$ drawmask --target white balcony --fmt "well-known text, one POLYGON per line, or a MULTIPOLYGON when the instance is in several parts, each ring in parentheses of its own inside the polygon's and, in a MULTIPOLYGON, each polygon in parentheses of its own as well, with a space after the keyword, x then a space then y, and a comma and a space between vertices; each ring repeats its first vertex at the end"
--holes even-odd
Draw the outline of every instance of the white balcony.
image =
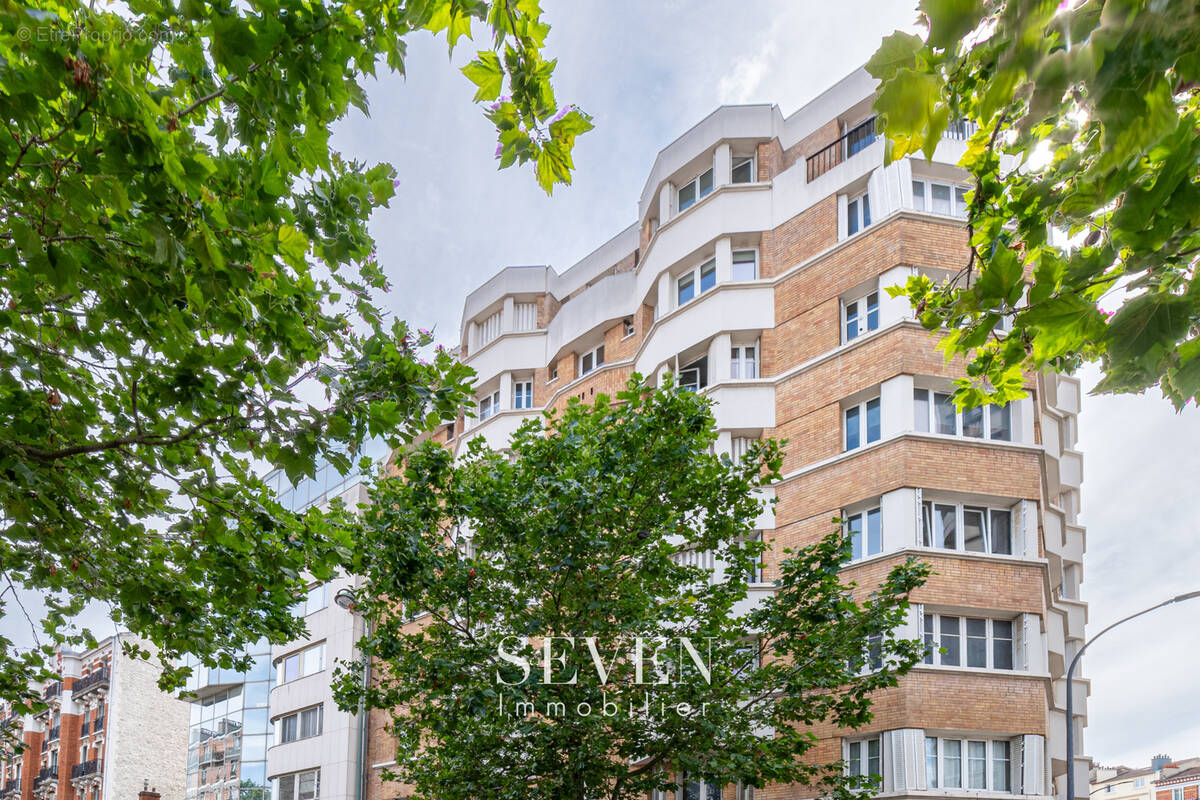
POLYGON ((639 303, 635 293, 636 276, 631 271, 615 274, 601 279, 564 303, 547 328, 546 335, 545 354, 551 356, 590 332, 607 327, 617 320, 634 315, 639 303))
POLYGON ((504 333, 478 351, 468 354, 465 363, 476 371, 476 384, 483 384, 503 372, 519 370, 530 370, 545 367, 547 362, 546 337, 546 330, 504 333))
POLYGON ((708 395, 713 401, 713 408, 717 429, 734 430, 770 428, 775 427, 775 389, 772 381, 760 379, 756 380, 720 382, 708 389, 708 395))
POLYGON ((774 327, 774 294, 771 286, 744 284, 720 284, 657 321, 651 330, 635 362, 635 369, 644 375, 652 374, 658 367, 676 355, 722 331, 769 329, 774 327))
POLYGON ((458 454, 466 452, 467 445, 473 439, 482 437, 486 445, 493 450, 502 450, 508 448, 513 434, 528 419, 539 416, 540 412, 534 410, 502 411, 481 422, 477 420, 469 420, 472 426, 457 439, 458 454))

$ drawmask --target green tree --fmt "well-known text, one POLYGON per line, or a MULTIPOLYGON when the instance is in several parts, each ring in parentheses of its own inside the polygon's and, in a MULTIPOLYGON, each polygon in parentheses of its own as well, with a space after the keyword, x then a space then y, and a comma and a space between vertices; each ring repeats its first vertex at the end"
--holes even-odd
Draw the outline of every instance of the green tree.
MULTIPOLYGON (((40 647, 22 651, 0 641, 0 698, 29 701, 28 680, 40 676, 53 643, 83 639, 66 623, 88 600, 111 604, 118 622, 157 645, 165 665, 185 652, 229 668, 243 645, 264 636, 281 642, 303 630, 288 611, 304 570, 322 579, 350 561, 351 539, 314 512, 300 518, 283 510, 255 474, 280 466, 294 481, 326 458, 344 472, 370 436, 398 442, 459 407, 467 370, 439 351, 428 364, 417 356, 431 338, 384 319, 377 305, 388 284, 374 257, 366 220, 394 195, 394 168, 348 162, 331 145, 328 128, 355 108, 368 111, 363 82, 381 66, 403 72, 406 38, 422 30, 444 35, 451 47, 474 31, 489 43, 464 70, 483 101, 497 99, 485 112, 498 128, 501 165, 531 161, 545 190, 569 181, 573 138, 591 126, 586 115, 570 106, 559 109, 549 82, 555 64, 540 53, 547 31, 536 0, 428 0, 424 2, 269 0, 132 0, 119 14, 74 0, 40 0, 32 7, 0 0, 0 340, 0 567, 4 604, 20 603, 18 589, 40 593, 48 604, 40 647)), ((163 687, 179 686, 181 667, 163 672, 163 687)))
POLYGON ((635 378, 614 402, 599 394, 593 407, 573 401, 562 414, 528 422, 513 436, 510 453, 490 452, 475 439, 457 463, 444 448, 427 444, 408 454, 403 474, 380 481, 364 514, 361 610, 371 624, 362 648, 372 659, 372 684, 365 690, 353 668, 339 675, 336 693, 342 706, 388 709, 398 746, 396 775, 424 798, 641 798, 685 773, 697 782, 821 784, 840 798, 867 786, 867 780, 842 776, 841 765, 804 760, 817 741, 807 726, 824 723, 853 728, 870 720, 870 692, 894 683, 923 653, 919 642, 890 637, 928 568, 911 562, 895 567, 870 598, 842 582, 839 571, 850 551, 839 531, 782 562, 775 592, 748 614, 748 582, 761 564, 764 545, 751 534, 764 502, 759 491, 778 478, 782 452, 773 440, 754 447, 739 464, 710 453, 716 437, 708 400, 670 386, 655 392, 635 378), (647 685, 657 673, 635 650, 638 636, 653 644, 667 636, 667 646, 656 656, 670 683, 647 685), (545 642, 550 642, 550 683, 543 671, 545 642), (672 637, 688 637, 700 659, 672 637))
POLYGON ((891 159, 922 151, 929 156, 950 123, 964 120, 978 127, 961 162, 975 180, 968 213, 970 248, 958 275, 941 285, 916 277, 904 288, 926 328, 946 330, 945 350, 971 359, 959 398, 968 405, 1020 396, 1021 370, 1049 367, 1070 372, 1086 361, 1099 361, 1104 375, 1097 392, 1136 392, 1157 385, 1177 408, 1200 397, 1200 141, 1200 8, 1193 1, 1097 0, 921 0, 920 13, 929 30, 926 39, 898 32, 887 37, 867 67, 881 82, 876 104, 891 159), (1003 317, 1012 325, 1006 337, 992 332, 1003 317))

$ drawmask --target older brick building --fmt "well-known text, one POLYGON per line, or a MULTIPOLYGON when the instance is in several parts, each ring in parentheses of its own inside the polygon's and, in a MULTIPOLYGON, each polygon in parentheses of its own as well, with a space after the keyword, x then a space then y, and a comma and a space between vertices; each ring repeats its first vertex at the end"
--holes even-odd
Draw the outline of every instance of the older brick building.
POLYGON ((36 713, 6 707, 0 715, 7 725, 20 728, 25 748, 21 753, 5 753, 0 762, 0 796, 4 800, 92 800, 135 797, 149 780, 167 800, 183 800, 187 733, 187 704, 157 689, 158 670, 154 662, 128 657, 120 646, 127 633, 106 638, 94 649, 78 652, 60 649, 55 656, 59 679, 40 688, 48 707, 36 713))
MULTIPOLYGON (((862 731, 823 730, 818 756, 881 774, 884 797, 1064 796, 1066 775, 1064 669, 1083 638, 1086 608, 1079 598, 1085 532, 1078 522, 1081 458, 1075 448, 1080 389, 1076 380, 1053 375, 1031 376, 1026 400, 959 414, 948 399, 963 364, 946 363, 934 340, 912 319, 907 302, 885 291, 918 272, 942 279, 965 266, 966 174, 956 167, 971 130, 953 125, 931 161, 909 158, 886 166, 871 111, 875 82, 859 70, 787 118, 774 106, 720 107, 662 150, 649 171, 633 223, 562 274, 547 267, 506 268, 466 297, 460 346, 464 361, 477 371, 475 415, 439 430, 438 438, 459 453, 477 436, 499 449, 529 416, 621 387, 632 372, 658 377, 672 371, 680 382, 713 398, 721 449, 736 457, 749 440, 770 436, 790 440, 774 513, 758 521, 769 548, 762 582, 751 591, 767 594, 782 549, 815 541, 829 531, 833 516, 847 518, 855 555, 845 572, 861 585, 872 585, 897 561, 915 553, 932 564, 935 574, 919 592, 904 634, 944 647, 878 699, 874 721, 862 731)), ((405 791, 379 782, 379 769, 393 764, 394 750, 378 713, 371 725, 369 799, 391 800, 405 791)), ((680 800, 747 797, 746 789, 680 786, 680 800)), ((1076 683, 1076 730, 1082 733, 1087 684, 1076 683)), ((768 787, 756 798, 808 797, 793 787, 768 787)), ((1087 787, 1087 761, 1079 756, 1076 785, 1087 787)))

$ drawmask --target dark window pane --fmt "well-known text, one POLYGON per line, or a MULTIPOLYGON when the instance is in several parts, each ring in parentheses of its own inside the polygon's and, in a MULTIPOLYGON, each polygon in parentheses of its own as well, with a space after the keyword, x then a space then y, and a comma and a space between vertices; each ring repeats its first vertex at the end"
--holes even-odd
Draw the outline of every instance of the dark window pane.
POLYGON ((700 274, 700 292, 706 291, 714 286, 716 282, 715 275, 715 262, 711 261, 701 266, 700 274))
POLYGON ((975 438, 983 438, 983 407, 977 407, 968 409, 963 412, 963 435, 975 438))
POLYGON ((1013 625, 1012 621, 993 620, 991 624, 993 628, 993 667, 999 669, 1013 669, 1013 625))
POLYGON ((876 330, 879 324, 878 297, 878 293, 873 293, 868 296, 866 301, 867 305, 867 330, 876 330))
POLYGON ((682 212, 688 208, 696 202, 696 184, 692 182, 680 188, 678 195, 678 210, 682 212))
POLYGON ((985 518, 984 520, 985 510, 981 509, 965 508, 964 513, 964 546, 967 551, 976 552, 985 552, 984 530, 985 518))
POLYGON ((847 220, 848 224, 848 235, 852 235, 858 232, 860 227, 858 214, 859 212, 859 200, 849 201, 847 208, 848 216, 847 220))
POLYGON ((871 223, 869 199, 868 195, 863 195, 860 200, 862 207, 862 228, 868 227, 871 223))
POLYGON ((959 666, 961 662, 960 655, 960 620, 956 617, 943 616, 940 618, 941 628, 940 645, 946 651, 941 654, 941 664, 951 666, 959 666))
POLYGON ((846 410, 845 415, 845 450, 851 450, 860 446, 860 412, 858 407, 854 407, 846 410))
POLYGON ((926 654, 924 659, 924 663, 929 664, 934 664, 934 652, 936 648, 935 641, 935 619, 934 615, 926 614, 923 621, 924 642, 926 646, 926 654))
POLYGON ((934 393, 935 415, 937 426, 937 433, 942 434, 953 435, 957 434, 956 421, 956 410, 950 394, 934 393))
POLYGON ((878 441, 881 436, 881 425, 880 400, 877 398, 867 402, 866 407, 866 441, 871 442, 878 441))
POLYGON ((851 543, 851 560, 857 560, 863 557, 863 545, 862 514, 849 517, 847 524, 847 535, 851 543))
POLYGON ((966 619, 967 643, 967 666, 978 668, 987 668, 987 620, 979 619, 966 619))
POLYGON ((1006 510, 998 510, 992 509, 990 513, 990 553, 1012 555, 1011 513, 1006 510))
POLYGON ((858 303, 854 302, 846 305, 846 319, 845 332, 847 341, 857 337, 858 333, 858 303))
POLYGON ((1011 408, 1008 404, 1001 406, 992 404, 989 409, 990 438, 994 440, 1012 441, 1011 425, 1011 408))
POLYGON ((881 518, 879 509, 874 509, 867 512, 866 555, 873 555, 882 552, 881 535, 881 518))
POLYGON ((711 193, 714 187, 714 174, 711 168, 700 175, 698 180, 699 188, 699 197, 704 197, 711 193))
POLYGON ((938 524, 938 533, 939 537, 936 546, 948 549, 957 549, 956 512, 955 506, 937 504, 936 509, 936 516, 938 524))
POLYGON ((734 159, 731 174, 731 182, 736 184, 753 182, 754 178, 752 170, 753 162, 753 158, 747 158, 743 159, 734 159))

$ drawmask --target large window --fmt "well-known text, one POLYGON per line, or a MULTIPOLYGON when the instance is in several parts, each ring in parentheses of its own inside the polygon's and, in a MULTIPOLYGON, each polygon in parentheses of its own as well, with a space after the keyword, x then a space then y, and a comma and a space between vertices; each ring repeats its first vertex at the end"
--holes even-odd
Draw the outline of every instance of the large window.
POLYGON ((756 345, 744 345, 742 346, 732 346, 731 351, 731 379, 752 379, 758 377, 758 359, 756 345))
POLYGON ((579 358, 579 373, 582 377, 605 363, 604 358, 604 345, 599 346, 583 354, 579 358))
POLYGON ((327 605, 327 584, 321 583, 307 590, 303 596, 298 599, 292 610, 295 616, 306 616, 319 610, 324 609, 327 605))
POLYGON ((500 398, 499 389, 493 392, 480 398, 478 402, 478 418, 481 422, 489 418, 499 412, 500 408, 500 398))
POLYGON ((967 789, 1000 792, 1011 792, 1011 743, 1007 740, 984 740, 926 737, 926 780, 929 788, 967 789))
POLYGON ((319 672, 324 670, 325 644, 322 642, 291 654, 277 661, 277 683, 284 683, 319 672))
POLYGON ((880 398, 875 398, 864 403, 847 408, 844 412, 845 450, 853 450, 865 444, 877 441, 881 438, 881 423, 880 398))
POLYGON ((682 306, 700 294, 714 287, 716 283, 716 264, 715 259, 710 259, 699 266, 681 275, 676 279, 677 297, 677 306, 682 306))
POLYGON ((960 413, 957 409, 950 393, 918 388, 914 390, 914 425, 916 431, 1003 441, 1012 441, 1012 424, 1011 405, 1000 406, 993 404, 966 410, 960 413))
POLYGON ((276 722, 276 734, 278 743, 285 743, 320 735, 323 728, 323 706, 316 706, 279 718, 276 722))
POLYGON ((757 251, 752 249, 732 250, 732 270, 731 277, 733 281, 749 281, 758 279, 757 251))
POLYGON ((865 193, 850 200, 847 205, 847 235, 853 235, 869 226, 871 222, 869 196, 865 193))
POLYGON ((882 776, 881 765, 880 746, 881 742, 879 738, 864 739, 847 743, 847 754, 846 761, 848 774, 854 776, 882 776))
POLYGON ((273 800, 318 800, 319 796, 320 773, 319 769, 285 775, 275 778, 276 786, 273 800))
POLYGON ((711 193, 714 187, 714 175, 711 167, 681 186, 678 190, 678 210, 681 212, 689 208, 699 200, 711 193))
POLYGON ((986 619, 933 614, 924 614, 923 632, 926 649, 925 663, 946 666, 963 666, 982 669, 995 669, 1012 670, 1014 666, 1014 623, 1010 620, 986 619))
POLYGON ((532 381, 515 381, 513 384, 513 409, 532 409, 533 397, 532 381))
POLYGON ((878 508, 850 514, 846 518, 845 523, 846 535, 851 543, 851 560, 858 560, 882 552, 881 527, 881 516, 878 508))
POLYGON ((939 214, 963 217, 967 217, 967 206, 966 197, 969 187, 921 180, 912 180, 913 206, 916 210, 929 211, 939 214))
POLYGON ((924 546, 942 549, 1005 555, 1013 554, 1012 509, 1004 508, 990 508, 960 504, 925 501, 922 505, 922 542, 924 546))
POLYGON ((707 356, 704 356, 682 367, 679 372, 679 387, 693 391, 697 391, 708 386, 709 381, 707 356))
POLYGON ((865 296, 845 303, 843 310, 843 326, 845 341, 849 341, 866 332, 878 329, 879 319, 878 292, 873 292, 865 296))
POLYGON ((731 182, 735 184, 748 183, 755 182, 757 177, 756 168, 755 157, 751 155, 749 156, 734 156, 732 159, 731 178, 731 182))

